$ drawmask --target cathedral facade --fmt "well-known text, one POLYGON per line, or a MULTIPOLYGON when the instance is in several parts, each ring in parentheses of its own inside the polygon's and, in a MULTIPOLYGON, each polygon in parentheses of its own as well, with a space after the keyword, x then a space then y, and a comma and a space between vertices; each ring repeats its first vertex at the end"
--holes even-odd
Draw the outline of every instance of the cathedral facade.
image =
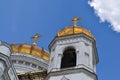
MULTIPOLYGON (((1 76, 6 77, 2 75, 6 74, 5 73, 4 70, 8 69, 2 65, 1 65, 3 60, 0 55, 0 70, 4 72, 1 72, 0 75, 0 80, 98 80, 96 72, 96 65, 98 62, 98 55, 96 46, 95 37, 87 30, 82 27, 77 25, 77 21, 81 19, 77 17, 76 17, 72 20, 74 24, 73 26, 69 26, 59 31, 49 45, 49 52, 41 48, 36 45, 36 41, 40 36, 37 34, 31 38, 35 39, 32 45, 24 44, 14 44, 8 45, 11 52, 12 53, 7 56, 9 58, 8 62, 11 61, 11 66, 8 70, 11 68, 14 73, 14 75, 13 73, 15 79, 11 78, 7 79, 3 79, 1 76)), ((3 53, 10 53, 5 49, 0 47, 0 52, 3 53)), ((11 77, 11 75, 8 76, 11 77)))
POLYGON ((10 57, 12 53, 11 49, 9 45, 7 43, 3 42, 0 41, 0 80, 18 80, 18 78, 14 67, 10 58, 10 57))

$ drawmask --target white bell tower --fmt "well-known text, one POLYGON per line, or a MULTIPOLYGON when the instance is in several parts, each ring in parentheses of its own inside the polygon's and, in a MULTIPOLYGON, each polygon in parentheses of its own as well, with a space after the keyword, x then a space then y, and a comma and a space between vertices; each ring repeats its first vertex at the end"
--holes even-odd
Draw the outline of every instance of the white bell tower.
POLYGON ((91 33, 87 30, 79 26, 77 26, 77 21, 81 18, 75 17, 72 21, 74 22, 74 26, 69 26, 69 27, 62 29, 64 30, 59 31, 57 35, 50 44, 49 47, 51 55, 51 57, 48 69, 48 75, 46 79, 47 80, 97 80, 96 69, 96 65, 98 62, 98 58, 96 46, 95 39, 91 33))

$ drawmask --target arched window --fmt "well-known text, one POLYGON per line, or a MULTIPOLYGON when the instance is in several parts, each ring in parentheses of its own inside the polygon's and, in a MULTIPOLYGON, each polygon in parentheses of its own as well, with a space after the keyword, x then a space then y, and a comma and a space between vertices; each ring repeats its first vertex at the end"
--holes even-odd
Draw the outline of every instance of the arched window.
POLYGON ((67 68, 76 66, 76 56, 75 49, 73 48, 68 48, 63 52, 63 56, 61 62, 61 68, 67 68))

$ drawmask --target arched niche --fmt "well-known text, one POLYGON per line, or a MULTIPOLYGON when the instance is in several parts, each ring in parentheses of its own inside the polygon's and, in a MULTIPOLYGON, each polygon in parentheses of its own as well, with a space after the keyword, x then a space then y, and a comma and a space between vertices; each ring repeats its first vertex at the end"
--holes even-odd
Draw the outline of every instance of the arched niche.
POLYGON ((72 67, 76 66, 76 51, 73 47, 69 47, 64 50, 61 62, 61 69, 66 68, 72 67))

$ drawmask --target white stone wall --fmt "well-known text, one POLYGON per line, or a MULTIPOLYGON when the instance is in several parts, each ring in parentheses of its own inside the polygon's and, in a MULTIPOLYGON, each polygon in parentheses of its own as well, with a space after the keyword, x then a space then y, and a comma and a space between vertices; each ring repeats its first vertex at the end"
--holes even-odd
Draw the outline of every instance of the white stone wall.
POLYGON ((17 80, 15 74, 14 70, 12 69, 14 68, 10 68, 8 71, 9 76, 11 80, 17 80))
POLYGON ((0 48, 0 52, 4 54, 5 55, 10 56, 11 53, 9 48, 3 45, 1 45, 0 48))
POLYGON ((24 53, 13 53, 11 56, 12 63, 13 63, 17 73, 22 73, 34 71, 46 69, 48 68, 48 61, 41 59, 38 57, 34 56, 24 53))
POLYGON ((94 61, 93 54, 97 54, 95 53, 93 53, 93 46, 92 41, 89 40, 83 37, 70 37, 72 38, 68 38, 64 39, 65 38, 56 41, 53 46, 52 48, 51 46, 51 58, 49 66, 48 71, 49 72, 53 70, 53 71, 58 70, 60 69, 61 61, 63 53, 65 49, 65 48, 70 47, 74 47, 76 51, 77 59, 77 67, 82 65, 83 66, 90 69, 95 72, 96 71, 95 66, 94 64, 93 66, 93 59, 94 61))
POLYGON ((95 80, 93 78, 83 73, 75 73, 73 74, 65 75, 53 76, 48 79, 49 80, 63 80, 61 79, 68 80, 66 79, 71 80, 95 80), (65 77, 65 78, 64 79, 64 77, 65 77))
POLYGON ((1 78, 5 69, 4 63, 1 61, 0 62, 0 78, 1 78))
POLYGON ((13 66, 11 60, 10 61, 10 56, 12 52, 11 53, 11 49, 9 45, 0 41, 0 80, 18 80, 18 78, 13 66))
POLYGON ((68 77, 68 80, 97 80, 97 79, 95 76, 95 78, 88 75, 88 74, 96 76, 96 64, 98 59, 96 50, 95 42, 94 40, 90 38, 85 35, 81 35, 82 34, 78 35, 74 35, 63 37, 59 37, 54 39, 50 45, 49 48, 50 48, 51 56, 51 57, 48 69, 48 73, 51 74, 55 73, 56 72, 60 74, 56 76, 53 75, 46 79, 47 80, 67 80, 68 77), (76 65, 75 67, 62 69, 60 68, 61 66, 61 62, 64 50, 69 47, 73 47, 76 51, 76 65), (72 70, 76 70, 85 69, 85 71, 91 72, 89 73, 84 73, 80 72, 70 73, 66 71, 70 69, 72 70), (64 72, 68 73, 70 74, 64 74, 64 72))

